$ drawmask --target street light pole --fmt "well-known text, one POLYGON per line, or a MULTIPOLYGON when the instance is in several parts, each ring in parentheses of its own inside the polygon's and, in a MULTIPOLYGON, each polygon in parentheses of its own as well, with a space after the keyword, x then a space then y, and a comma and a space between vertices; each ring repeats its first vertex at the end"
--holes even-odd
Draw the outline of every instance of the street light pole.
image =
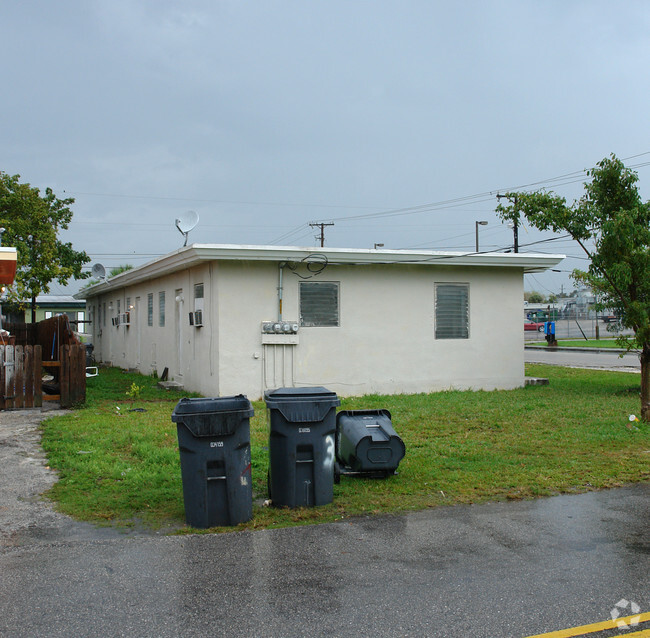
POLYGON ((480 252, 479 251, 479 225, 485 226, 489 223, 486 221, 476 221, 475 224, 475 245, 476 253, 480 252))
MULTIPOLYGON (((518 217, 514 217, 512 221, 513 235, 513 249, 514 253, 519 253, 518 230, 518 217)), ((518 202, 517 195, 512 196, 512 199, 510 196, 497 194, 497 199, 499 200, 504 197, 513 202, 514 206, 514 210, 518 213, 517 206, 518 202)))

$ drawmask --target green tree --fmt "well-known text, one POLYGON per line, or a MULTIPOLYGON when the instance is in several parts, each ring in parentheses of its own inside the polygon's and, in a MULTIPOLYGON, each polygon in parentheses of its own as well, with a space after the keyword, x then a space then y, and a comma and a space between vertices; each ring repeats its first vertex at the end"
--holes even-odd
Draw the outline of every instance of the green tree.
POLYGON ((56 281, 65 286, 71 278, 82 279, 90 275, 82 272, 82 266, 91 260, 86 253, 74 250, 71 244, 59 240, 59 232, 68 228, 73 215, 70 206, 75 200, 71 198, 58 199, 48 187, 43 196, 37 188, 27 183, 21 183, 19 174, 12 176, 0 171, 0 226, 4 227, 3 244, 17 247, 17 270, 14 284, 8 292, 8 300, 21 304, 31 301, 32 321, 35 321, 35 299, 40 293, 49 293, 51 281, 56 281))
POLYGON ((571 274, 575 281, 592 289, 598 299, 597 310, 609 308, 617 312, 623 326, 633 331, 633 337, 618 337, 619 344, 629 350, 640 350, 641 372, 641 416, 643 421, 650 421, 650 276, 650 203, 642 201, 637 185, 638 177, 635 172, 625 167, 622 161, 612 155, 587 172, 592 181, 585 182, 583 198, 568 205, 564 198, 548 192, 518 193, 507 194, 511 201, 507 206, 499 205, 496 210, 502 219, 518 223, 522 216, 537 229, 569 233, 590 259, 588 271, 576 270, 571 274))
POLYGON ((124 272, 131 270, 135 267, 134 266, 130 264, 123 264, 125 265, 121 265, 111 268, 111 269, 108 274, 109 277, 113 277, 124 272))
POLYGON ((534 303, 536 304, 544 302, 544 298, 542 294, 536 291, 532 291, 524 294, 524 299, 530 303, 534 303))

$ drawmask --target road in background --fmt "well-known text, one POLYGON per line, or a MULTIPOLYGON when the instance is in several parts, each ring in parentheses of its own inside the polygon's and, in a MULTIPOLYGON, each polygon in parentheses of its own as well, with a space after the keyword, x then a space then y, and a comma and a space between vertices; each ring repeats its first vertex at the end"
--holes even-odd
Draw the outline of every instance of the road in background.
POLYGON ((603 349, 598 350, 562 348, 557 349, 544 347, 534 348, 528 347, 524 349, 525 363, 539 363, 571 367, 603 369, 631 372, 640 372, 640 363, 639 356, 635 353, 625 353, 622 357, 620 352, 603 349))

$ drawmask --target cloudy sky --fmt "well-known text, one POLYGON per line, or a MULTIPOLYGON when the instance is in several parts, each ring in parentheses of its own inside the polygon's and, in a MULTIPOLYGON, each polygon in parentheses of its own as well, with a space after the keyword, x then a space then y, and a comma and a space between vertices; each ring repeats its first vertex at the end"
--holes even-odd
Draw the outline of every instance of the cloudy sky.
MULTIPOLYGON (((63 237, 109 268, 126 262, 137 266, 183 245, 173 220, 193 209, 201 218, 189 242, 316 246, 315 231, 308 223, 334 222, 324 230, 327 247, 426 248, 474 252, 475 220, 488 221, 480 230, 480 250, 503 250, 512 244, 512 232, 494 215, 497 191, 548 187, 571 200, 581 196, 585 170, 612 152, 638 171, 644 198, 650 198, 650 79, 650 3, 585 0, 442 2, 435 0, 183 0, 27 0, 0 4, 0 50, 3 62, 3 90, 0 102, 0 169, 40 188, 51 186, 59 197, 75 197, 74 221, 63 237)), ((551 236, 521 229, 521 249, 581 256, 579 247, 560 240, 524 247, 528 243, 551 236)), ((526 289, 549 293, 573 288, 566 272, 526 276, 526 289)), ((563 270, 586 266, 579 258, 564 261, 563 270)))

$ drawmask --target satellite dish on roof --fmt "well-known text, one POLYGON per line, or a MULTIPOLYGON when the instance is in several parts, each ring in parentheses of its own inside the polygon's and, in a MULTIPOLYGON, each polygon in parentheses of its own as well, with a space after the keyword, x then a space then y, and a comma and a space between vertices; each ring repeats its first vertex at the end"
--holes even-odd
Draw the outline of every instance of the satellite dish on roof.
POLYGON ((190 231, 198 224, 199 216, 195 211, 189 210, 174 221, 177 228, 184 236, 185 240, 183 246, 187 246, 187 238, 190 231))
POLYGON ((101 263, 97 263, 92 266, 91 275, 95 278, 102 279, 106 280, 106 271, 104 267, 101 263))

